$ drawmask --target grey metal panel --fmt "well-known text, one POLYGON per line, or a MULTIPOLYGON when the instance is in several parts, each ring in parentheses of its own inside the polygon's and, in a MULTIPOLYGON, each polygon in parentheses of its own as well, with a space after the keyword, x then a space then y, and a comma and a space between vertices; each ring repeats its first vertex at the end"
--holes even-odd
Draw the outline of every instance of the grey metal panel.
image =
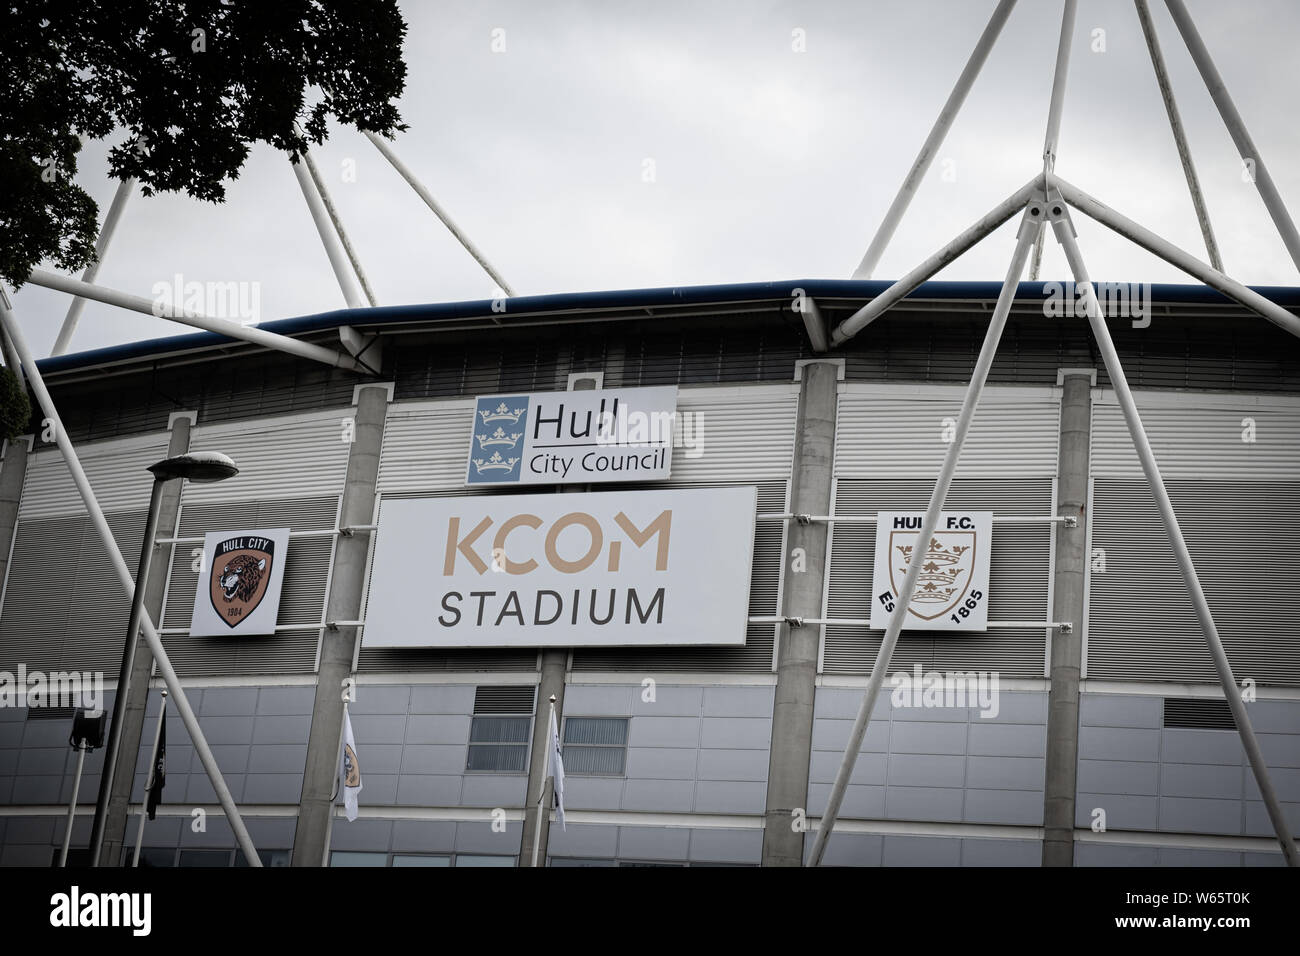
POLYGON ((752 385, 737 389, 683 388, 678 391, 678 434, 683 430, 681 416, 688 414, 703 427, 698 436, 703 440, 698 449, 674 448, 672 460, 673 482, 727 481, 732 482, 786 481, 791 472, 798 390, 796 385, 752 385))
MULTIPOLYGON (((1194 395, 1175 406, 1151 406, 1143 404, 1143 395, 1136 395, 1143 423, 1165 479, 1243 479, 1251 482, 1293 480, 1300 471, 1300 404, 1284 404, 1275 399, 1259 405, 1248 396, 1242 396, 1239 404, 1231 408, 1199 402, 1194 395), (1243 440, 1247 418, 1253 422, 1253 441, 1243 440)), ((1142 472, 1120 408, 1114 404, 1097 404, 1092 419, 1091 472, 1097 478, 1142 478, 1142 472)))
POLYGON ((729 829, 697 828, 691 830, 690 860, 704 862, 758 863, 761 857, 762 833, 761 829, 729 829))
POLYGON ((1158 817, 1158 797, 1152 796, 1090 793, 1079 791, 1076 803, 1076 827, 1090 828, 1094 821, 1094 810, 1100 809, 1105 811, 1105 826, 1110 831, 1128 830, 1156 830, 1158 817))
POLYGON ((884 838, 882 866, 956 866, 960 864, 961 841, 953 838, 907 836, 897 836, 889 835, 884 838))
MULTIPOLYGON (((319 630, 280 631, 269 637, 192 637, 187 634, 165 634, 164 644, 179 675, 189 676, 313 673, 319 636, 319 630)), ((297 531, 334 529, 338 511, 338 497, 281 498, 197 503, 186 496, 179 519, 179 537, 198 537, 210 531, 284 527, 297 531)), ((285 576, 277 624, 307 624, 320 622, 324 615, 327 581, 334 548, 333 536, 291 538, 285 558, 285 576)), ((173 546, 163 625, 168 628, 189 628, 199 575, 193 569, 193 545, 173 546)))
MULTIPOLYGON (((943 440, 946 419, 954 423, 961 409, 962 395, 952 390, 941 396, 930 389, 908 398, 887 397, 877 393, 864 394, 850 385, 839 396, 834 477, 842 479, 902 480, 937 477, 949 445, 943 440)), ((1054 476, 1056 472, 1060 407, 1047 388, 1037 400, 1017 392, 1014 397, 999 396, 997 388, 990 388, 984 395, 962 451, 957 472, 959 478, 999 478, 1013 480, 1054 476)))
MULTIPOLYGON (((129 606, 127 596, 86 516, 20 519, 16 530, 5 604, 0 613, 0 668, 15 673, 20 662, 30 670, 118 672, 127 625, 129 606)), ((105 517, 124 556, 139 555, 144 529, 144 511, 110 513, 105 517)))
POLYGON ((1042 851, 1042 842, 1037 840, 1008 840, 962 839, 961 865, 973 867, 1012 866, 1037 867, 1041 865, 1042 851))
POLYGON ((233 458, 241 469, 236 477, 218 483, 206 484, 185 483, 182 504, 187 507, 235 501, 300 496, 305 488, 317 495, 336 496, 342 493, 350 445, 342 422, 354 417, 354 408, 344 407, 332 412, 264 419, 253 422, 206 424, 201 421, 192 433, 190 450, 223 452, 233 458))
MULTIPOLYGON (((1043 628, 991 630, 981 635, 933 631, 905 631, 900 637, 891 662, 891 671, 909 671, 918 663, 925 670, 992 670, 1004 677, 1042 677, 1047 641, 1043 628)), ((1046 523, 1027 525, 994 525, 989 604, 989 620, 1046 622, 1050 616, 1048 597, 1050 554, 1050 527, 1046 523)), ((875 524, 837 524, 832 531, 827 618, 869 619, 875 542, 875 524)), ((1049 515, 1053 512, 1051 479, 1028 480, 960 479, 954 481, 946 503, 948 509, 990 510, 996 514, 1049 515)), ((835 514, 869 514, 884 510, 925 510, 934 480, 875 480, 841 479, 836 482, 835 514)), ((884 631, 857 627, 827 626, 824 635, 823 672, 830 674, 864 674, 870 671, 884 631)))
POLYGON ((449 852, 453 849, 455 840, 455 823, 443 821, 399 820, 393 822, 392 839, 392 849, 396 852, 428 853, 449 852))
MULTIPOLYGON (((148 504, 153 478, 146 468, 167 456, 170 434, 166 431, 127 439, 84 443, 78 446, 77 454, 101 508, 106 512, 144 510, 148 504)), ((48 446, 38 449, 29 457, 19 509, 19 520, 85 513, 85 507, 58 448, 48 446)), ((135 548, 126 554, 138 554, 138 541, 135 548)), ((127 561, 133 569, 135 561, 127 561)))
MULTIPOLYGON (((1278 639, 1291 631, 1300 614, 1300 583, 1286 570, 1300 567, 1300 482, 1170 479, 1167 487, 1234 672, 1262 684, 1300 686, 1300 641, 1278 639), (1242 556, 1255 553, 1267 555, 1258 584, 1243 585, 1242 556)), ((1097 479, 1094 484, 1092 546, 1105 550, 1106 571, 1091 573, 1087 658, 1089 678, 1218 683, 1210 656, 1145 482, 1139 479, 1097 479)))
POLYGON ((618 828, 613 826, 571 824, 562 829, 557 827, 554 833, 548 836, 548 855, 552 857, 584 857, 613 858, 617 856, 618 828))
POLYGON ((1157 865, 1157 851, 1156 847, 1119 844, 1085 843, 1075 842, 1075 865, 1080 867, 1089 866, 1112 867, 1149 867, 1157 865))
POLYGON ((689 855, 690 832, 687 828, 643 827, 625 827, 617 827, 618 837, 617 857, 622 860, 685 861, 689 855))
POLYGON ((967 793, 964 805, 963 819, 966 823, 1041 826, 1043 822, 1044 801, 1041 789, 1036 791, 1022 790, 972 790, 967 793))
POLYGON ((391 406, 386 421, 376 490, 382 494, 461 490, 464 484, 473 420, 473 403, 464 400, 425 403, 398 403, 391 406))

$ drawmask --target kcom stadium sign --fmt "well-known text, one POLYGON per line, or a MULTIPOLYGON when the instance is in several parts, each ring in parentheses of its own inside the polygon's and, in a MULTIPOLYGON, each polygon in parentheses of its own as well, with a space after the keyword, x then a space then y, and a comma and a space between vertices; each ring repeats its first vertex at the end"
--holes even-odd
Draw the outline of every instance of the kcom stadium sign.
POLYGON ((380 510, 362 646, 391 648, 478 647, 741 645, 746 637, 757 490, 740 488, 384 500, 380 510))

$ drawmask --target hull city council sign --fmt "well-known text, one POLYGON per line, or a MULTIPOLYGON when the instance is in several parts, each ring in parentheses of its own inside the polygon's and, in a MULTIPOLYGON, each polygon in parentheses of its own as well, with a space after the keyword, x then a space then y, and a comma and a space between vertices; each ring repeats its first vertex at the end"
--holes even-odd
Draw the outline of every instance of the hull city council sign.
POLYGON ((280 529, 231 532, 210 532, 205 535, 203 558, 193 609, 190 636, 218 636, 273 635, 277 621, 290 529, 280 529))
POLYGON ((659 480, 670 476, 677 389, 668 387, 573 391, 477 397, 465 483, 472 486, 583 483, 659 480))
POLYGON ((392 648, 743 645, 746 636, 757 490, 738 488, 383 500, 379 517, 362 646, 392 648))
POLYGON ((877 517, 871 617, 871 628, 886 629, 912 560, 922 561, 920 575, 902 630, 938 630, 983 631, 987 630, 992 512, 942 512, 934 535, 922 551, 916 542, 924 517, 924 512, 880 512, 877 517))

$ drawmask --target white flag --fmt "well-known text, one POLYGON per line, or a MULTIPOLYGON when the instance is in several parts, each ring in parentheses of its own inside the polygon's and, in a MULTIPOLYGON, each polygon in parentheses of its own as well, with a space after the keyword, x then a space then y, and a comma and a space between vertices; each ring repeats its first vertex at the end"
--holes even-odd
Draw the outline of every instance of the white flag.
POLYGON ((553 787, 557 821, 561 824, 562 829, 566 830, 563 801, 564 783, 564 770, 561 745, 553 706, 550 713, 550 750, 548 758, 547 774, 553 776, 554 782, 553 787))
POLYGON ((345 812, 348 821, 354 821, 358 815, 358 796, 362 789, 362 782, 349 713, 345 706, 344 717, 344 744, 341 756, 340 771, 340 787, 344 794, 345 812))

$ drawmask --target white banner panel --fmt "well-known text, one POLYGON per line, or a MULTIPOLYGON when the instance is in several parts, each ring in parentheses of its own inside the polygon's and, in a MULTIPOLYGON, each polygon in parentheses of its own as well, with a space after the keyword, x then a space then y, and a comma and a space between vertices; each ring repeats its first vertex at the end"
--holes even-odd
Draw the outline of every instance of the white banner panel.
MULTIPOLYGON (((937 529, 922 557, 924 563, 902 630, 939 630, 986 631, 987 625, 992 519, 992 512, 941 512, 937 529)), ((911 561, 916 557, 916 541, 925 512, 879 512, 877 518, 871 628, 886 629, 911 561)))
POLYGON ((240 531, 208 532, 205 536, 202 570, 200 574, 193 608, 190 632, 191 636, 273 635, 276 629, 290 528, 240 531))
POLYGON ((756 505, 755 487, 382 500, 362 644, 368 647, 520 647, 743 645, 746 633, 756 505))
POLYGON ((477 398, 465 482, 469 485, 594 483, 667 479, 670 475, 677 388, 673 386, 484 396, 477 398))

